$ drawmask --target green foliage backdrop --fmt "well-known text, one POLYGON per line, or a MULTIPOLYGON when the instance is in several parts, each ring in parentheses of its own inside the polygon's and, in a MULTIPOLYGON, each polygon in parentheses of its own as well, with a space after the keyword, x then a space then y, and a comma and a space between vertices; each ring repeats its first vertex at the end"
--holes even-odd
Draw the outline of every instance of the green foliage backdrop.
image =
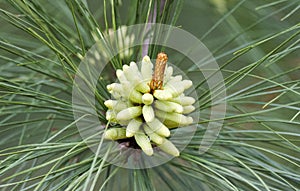
MULTIPOLYGON (((163 1, 119 0, 102 1, 68 0, 54 1, 40 0, 0 1, 0 190, 162 190, 250 190, 287 191, 300 189, 300 150, 299 146, 300 130, 300 78, 299 35, 300 31, 299 14, 300 5, 298 0, 228 0, 192 1, 170 0, 163 1), (125 169, 109 164, 102 158, 97 158, 80 137, 73 117, 71 101, 73 77, 81 60, 92 45, 111 29, 116 30, 122 25, 133 25, 151 20, 153 13, 157 13, 154 22, 177 26, 190 32, 199 38, 213 53, 222 71, 227 89, 227 97, 219 103, 227 101, 228 107, 223 127, 217 140, 207 153, 199 155, 198 148, 209 119, 209 112, 211 95, 200 72, 191 67, 185 70, 196 84, 199 97, 200 122, 194 138, 180 156, 165 164, 151 169, 135 170, 125 169), (163 2, 164 8, 159 10, 163 2)), ((108 74, 100 80, 97 99, 99 110, 99 119, 106 123, 103 102, 108 95, 104 87, 112 80, 108 74)), ((115 68, 141 57, 141 47, 136 47, 135 53, 129 58, 114 58, 111 63, 115 68)), ((183 66, 187 61, 179 55, 170 53, 178 66, 183 66)), ((160 47, 151 46, 148 55, 154 58, 160 47)))

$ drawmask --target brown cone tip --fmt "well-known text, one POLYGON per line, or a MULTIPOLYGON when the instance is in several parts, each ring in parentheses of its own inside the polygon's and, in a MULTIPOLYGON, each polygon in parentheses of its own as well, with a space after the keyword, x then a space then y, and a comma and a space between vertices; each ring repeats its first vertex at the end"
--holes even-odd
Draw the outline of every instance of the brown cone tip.
POLYGON ((165 63, 168 61, 168 57, 167 54, 166 54, 162 52, 157 55, 157 60, 158 60, 165 63))
POLYGON ((168 61, 168 55, 162 52, 157 55, 157 57, 155 67, 154 73, 152 77, 152 79, 150 83, 150 87, 152 92, 157 89, 162 89, 163 82, 165 69, 167 61, 168 61))

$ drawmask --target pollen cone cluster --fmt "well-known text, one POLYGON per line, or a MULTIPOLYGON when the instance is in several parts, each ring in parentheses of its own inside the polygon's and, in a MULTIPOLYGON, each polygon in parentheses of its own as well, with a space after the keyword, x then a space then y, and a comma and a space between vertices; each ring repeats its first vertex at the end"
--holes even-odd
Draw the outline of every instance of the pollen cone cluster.
POLYGON ((119 83, 112 83, 106 87, 114 99, 103 102, 107 108, 106 119, 112 123, 120 124, 123 128, 111 128, 107 129, 104 135, 104 139, 117 140, 133 137, 144 153, 150 156, 153 155, 153 146, 157 146, 163 151, 174 156, 179 156, 179 151, 170 140, 166 139, 170 136, 170 129, 189 125, 193 122, 193 118, 186 115, 195 110, 193 104, 196 99, 184 95, 184 91, 192 86, 192 81, 188 80, 183 80, 181 75, 173 76, 173 68, 170 66, 165 68, 158 64, 166 64, 166 60, 161 60, 160 55, 165 53, 160 53, 156 62, 154 74, 153 72, 153 65, 149 57, 145 56, 142 61, 140 69, 134 61, 128 65, 124 65, 123 68, 116 71, 119 83), (162 72, 162 76, 158 78, 160 74, 162 72))

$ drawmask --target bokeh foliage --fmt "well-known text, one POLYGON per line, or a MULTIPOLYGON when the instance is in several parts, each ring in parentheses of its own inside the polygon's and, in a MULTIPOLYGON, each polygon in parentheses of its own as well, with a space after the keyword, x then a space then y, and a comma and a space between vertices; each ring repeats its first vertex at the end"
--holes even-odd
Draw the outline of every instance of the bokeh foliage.
MULTIPOLYGON (((68 0, 62 1, 32 0, 9 0, 0 2, 0 169, 0 190, 7 190, 214 190, 300 190, 300 172, 299 145, 300 129, 300 75, 299 40, 300 26, 299 1, 295 0, 240 0, 181 1, 177 0, 166 0, 164 9, 160 11, 160 1, 121 0, 101 1, 68 0), (213 147, 205 154, 199 155, 198 148, 209 119, 211 95, 200 72, 191 67, 185 70, 198 87, 201 118, 195 137, 179 157, 163 165, 151 169, 137 170, 123 169, 105 162, 104 158, 96 158, 79 135, 73 116, 71 101, 73 77, 80 62, 90 47, 105 33, 122 25, 130 25, 152 21, 154 11, 156 15, 155 22, 164 23, 180 27, 194 34, 211 50, 220 66, 227 88, 227 97, 219 102, 227 102, 228 106, 223 128, 213 147)), ((103 99, 108 96, 105 87, 110 79, 108 74, 99 83, 97 101, 99 105, 99 118, 105 123, 103 99)), ((137 51, 131 57, 124 60, 116 57, 111 63, 115 68, 141 57, 141 47, 136 47, 137 51)), ((182 67, 189 60, 171 51, 170 56, 175 64, 182 67)), ((149 50, 149 55, 154 58, 159 48, 152 46, 149 50)))

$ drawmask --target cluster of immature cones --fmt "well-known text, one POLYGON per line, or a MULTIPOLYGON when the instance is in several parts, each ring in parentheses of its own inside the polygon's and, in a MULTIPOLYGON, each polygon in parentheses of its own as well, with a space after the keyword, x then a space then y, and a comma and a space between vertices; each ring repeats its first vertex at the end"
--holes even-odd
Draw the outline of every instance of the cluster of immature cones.
POLYGON ((124 65, 122 70, 117 70, 116 73, 120 83, 114 83, 107 86, 108 91, 111 93, 115 100, 108 100, 104 103, 108 109, 106 115, 108 121, 120 124, 125 127, 119 128, 108 128, 103 136, 107 139, 116 140, 133 137, 145 154, 149 155, 153 155, 153 150, 152 145, 155 145, 165 152, 174 156, 179 156, 179 150, 173 145, 171 141, 166 138, 170 136, 170 129, 188 125, 193 122, 193 118, 185 115, 195 110, 193 104, 196 99, 184 95, 184 91, 192 86, 192 81, 188 80, 182 80, 182 75, 172 76, 174 69, 170 66, 165 69, 167 59, 167 55, 163 53, 159 53, 155 65, 155 71, 153 74, 153 65, 149 57, 145 56, 142 61, 140 70, 136 63, 132 62, 128 65, 124 65))

